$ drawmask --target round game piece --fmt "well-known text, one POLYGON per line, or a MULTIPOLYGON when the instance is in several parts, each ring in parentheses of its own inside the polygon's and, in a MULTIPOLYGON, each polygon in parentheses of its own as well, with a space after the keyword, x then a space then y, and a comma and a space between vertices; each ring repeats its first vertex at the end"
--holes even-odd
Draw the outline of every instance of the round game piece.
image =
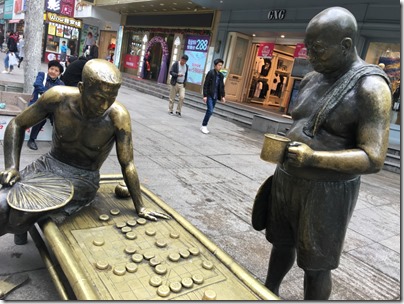
POLYGON ((182 257, 185 259, 189 257, 190 256, 190 252, 186 249, 181 249, 179 252, 179 253, 181 256, 182 257))
POLYGON ((126 223, 124 222, 118 222, 117 224, 116 222, 116 227, 119 229, 121 229, 126 226, 126 223))
POLYGON ((132 227, 136 226, 137 223, 136 220, 129 220, 126 222, 128 226, 132 227))
POLYGON ((175 231, 171 231, 173 232, 170 232, 170 237, 174 239, 176 239, 180 237, 179 233, 175 231))
POLYGON ((186 288, 191 288, 193 285, 193 280, 190 278, 183 278, 181 282, 182 285, 186 288))
POLYGON ((149 262, 150 266, 154 267, 160 264, 162 263, 160 262, 162 262, 160 258, 156 257, 155 257, 151 259, 150 260, 149 262))
POLYGON ((149 260, 155 257, 155 254, 151 252, 147 252, 143 254, 144 258, 147 260, 149 260))
POLYGON ((116 215, 120 214, 120 210, 116 208, 112 209, 110 211, 111 216, 112 215, 116 215))
POLYGON ((114 266, 113 272, 115 275, 122 276, 126 273, 126 268, 123 266, 116 266, 115 268, 114 266))
POLYGON ((96 246, 103 246, 105 243, 104 239, 100 238, 97 238, 93 240, 93 244, 96 246))
POLYGON ((170 288, 166 285, 162 285, 160 286, 159 286, 157 290, 157 294, 162 297, 167 297, 170 293, 170 288))
POLYGON ((109 220, 109 216, 107 214, 103 214, 99 216, 99 220, 104 221, 108 221, 109 220))
POLYGON ((145 225, 147 222, 147 220, 143 218, 139 218, 138 220, 137 218, 137 223, 140 225, 145 225))
POLYGON ((194 274, 192 277, 192 281, 193 280, 195 284, 202 284, 204 281, 204 279, 202 275, 198 274, 194 274))
POLYGON ((216 292, 212 290, 206 290, 203 295, 202 300, 216 300, 216 292))
POLYGON ((115 194, 120 198, 125 198, 130 197, 130 193, 125 183, 124 182, 120 182, 115 188, 115 194))
POLYGON ((129 263, 127 264, 126 265, 126 269, 129 273, 133 273, 137 271, 138 267, 137 264, 133 263, 129 263))
POLYGON ((167 271, 167 267, 164 265, 159 264, 159 266, 158 264, 155 268, 155 272, 158 274, 161 274, 162 275, 166 273, 167 271))
POLYGON ((126 252, 124 253, 130 254, 134 254, 137 250, 137 248, 133 246, 127 246, 124 251, 126 252))
POLYGON ((191 254, 196 256, 196 254, 197 256, 200 252, 199 248, 195 247, 191 247, 188 249, 191 254))
POLYGON ((168 257, 170 261, 176 262, 180 260, 181 257, 179 253, 170 253, 168 257))
POLYGON ((121 232, 125 234, 132 231, 132 228, 127 226, 126 226, 122 228, 121 227, 121 232))
POLYGON ((169 286, 172 292, 180 292, 182 288, 182 284, 179 282, 171 282, 169 286))
POLYGON ((164 239, 160 239, 155 242, 156 246, 160 247, 161 248, 166 247, 167 245, 167 241, 164 239))
POLYGON ((127 239, 133 240, 137 238, 136 232, 135 234, 132 230, 131 232, 126 233, 126 235, 125 235, 127 239))
POLYGON ((147 229, 146 229, 145 233, 147 234, 145 235, 152 236, 156 235, 156 230, 153 228, 149 228, 147 229))
POLYGON ((104 270, 108 268, 109 264, 107 261, 103 261, 103 260, 101 261, 97 261, 96 266, 96 268, 100 270, 104 270))
POLYGON ((202 267, 205 269, 209 270, 213 269, 214 266, 212 262, 207 260, 206 260, 202 262, 202 267))
POLYGON ((143 256, 140 254, 133 254, 132 257, 132 261, 136 263, 139 263, 143 261, 143 256))
POLYGON ((160 276, 152 276, 149 281, 149 284, 154 287, 157 287, 161 285, 162 284, 162 280, 160 276))

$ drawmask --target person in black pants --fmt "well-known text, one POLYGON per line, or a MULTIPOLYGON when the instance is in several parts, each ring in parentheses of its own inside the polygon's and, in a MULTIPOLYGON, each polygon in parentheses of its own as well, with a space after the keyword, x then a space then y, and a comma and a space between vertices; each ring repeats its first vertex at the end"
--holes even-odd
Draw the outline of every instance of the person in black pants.
POLYGON ((221 59, 214 59, 214 69, 210 70, 206 75, 203 87, 203 102, 207 105, 207 109, 200 129, 202 133, 206 134, 210 133, 207 127, 210 118, 213 113, 217 100, 221 100, 224 104, 225 101, 224 75, 220 71, 223 65, 224 61, 221 59))
MULTIPOLYGON (((64 70, 62 65, 57 60, 53 60, 48 63, 48 69, 47 73, 42 72, 38 72, 34 86, 33 98, 29 102, 28 106, 32 105, 39 99, 42 94, 50 88, 59 85, 64 85, 63 81, 58 78, 64 70)), ((38 149, 37 145, 35 141, 39 133, 46 122, 46 119, 35 125, 31 128, 30 137, 28 141, 27 146, 32 150, 36 150, 38 149)), ((52 117, 48 117, 52 124, 53 124, 52 117)))

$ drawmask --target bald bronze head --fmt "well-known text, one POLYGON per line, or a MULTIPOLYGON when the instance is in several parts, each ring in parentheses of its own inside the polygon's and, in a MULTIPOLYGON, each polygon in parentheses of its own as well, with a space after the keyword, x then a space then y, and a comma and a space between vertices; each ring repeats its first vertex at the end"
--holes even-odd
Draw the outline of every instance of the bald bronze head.
POLYGON ((102 83, 114 86, 120 86, 122 82, 122 77, 120 72, 116 66, 108 61, 103 59, 92 59, 87 62, 84 66, 82 73, 82 80, 84 84, 89 84, 89 85, 97 83, 102 83))
POLYGON ((355 42, 357 33, 357 25, 355 17, 347 9, 340 7, 332 7, 322 11, 314 17, 312 19, 307 26, 305 41, 309 60, 315 71, 325 74, 337 74, 346 70, 357 58, 357 54, 354 42, 355 42))

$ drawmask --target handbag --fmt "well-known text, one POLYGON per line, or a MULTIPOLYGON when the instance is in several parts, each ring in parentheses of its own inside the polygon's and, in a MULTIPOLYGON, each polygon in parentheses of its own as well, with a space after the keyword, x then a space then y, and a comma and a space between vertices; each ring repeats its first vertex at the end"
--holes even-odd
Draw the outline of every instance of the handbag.
POLYGON ((270 176, 260 187, 258 191, 254 200, 252 211, 252 225, 255 230, 260 231, 267 227, 267 222, 269 219, 271 205, 272 201, 271 196, 271 190, 272 186, 273 176, 270 176))
POLYGON ((10 53, 9 56, 9 65, 18 65, 18 60, 15 54, 14 53, 10 53))

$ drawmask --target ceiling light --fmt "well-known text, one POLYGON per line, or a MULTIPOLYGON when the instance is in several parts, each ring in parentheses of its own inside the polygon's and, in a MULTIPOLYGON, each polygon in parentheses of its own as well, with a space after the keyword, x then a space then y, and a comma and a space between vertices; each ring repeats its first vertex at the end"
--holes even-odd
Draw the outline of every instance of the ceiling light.
POLYGON ((160 6, 164 6, 164 3, 160 3, 160 6))
POLYGON ((284 38, 285 38, 285 35, 282 35, 279 37, 284 38))
POLYGON ((252 36, 255 37, 257 35, 253 33, 252 36))

